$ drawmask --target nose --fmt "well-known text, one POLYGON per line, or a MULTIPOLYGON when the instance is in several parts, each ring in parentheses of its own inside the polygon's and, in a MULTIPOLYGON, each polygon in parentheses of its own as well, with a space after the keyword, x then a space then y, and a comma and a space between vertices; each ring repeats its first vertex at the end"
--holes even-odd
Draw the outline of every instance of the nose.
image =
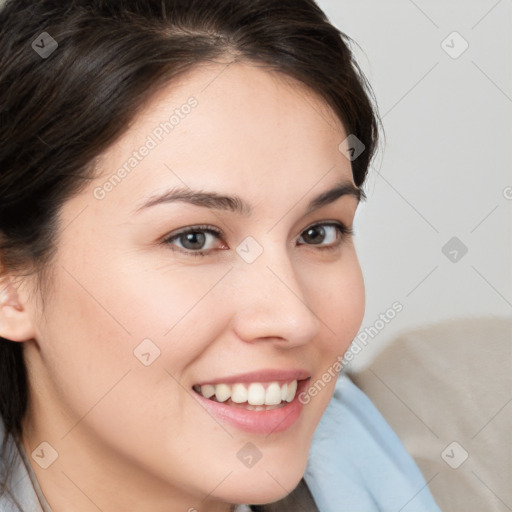
POLYGON ((265 340, 279 343, 290 348, 308 343, 317 335, 322 324, 318 311, 314 311, 314 305, 318 308, 318 304, 310 304, 311 296, 300 286, 300 276, 285 252, 265 250, 259 258, 251 264, 244 263, 233 270, 232 278, 238 280, 234 283, 236 291, 234 307, 236 311, 233 320, 233 327, 238 337, 247 342, 255 342, 265 340))

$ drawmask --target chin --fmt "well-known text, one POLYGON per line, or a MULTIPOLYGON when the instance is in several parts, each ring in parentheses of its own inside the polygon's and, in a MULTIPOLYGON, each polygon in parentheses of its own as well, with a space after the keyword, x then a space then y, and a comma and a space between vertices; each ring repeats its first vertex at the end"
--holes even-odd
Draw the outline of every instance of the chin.
POLYGON ((273 468, 263 467, 258 470, 255 467, 249 470, 234 474, 225 482, 230 484, 225 487, 222 498, 226 501, 232 503, 261 505, 275 502, 283 498, 293 491, 300 481, 303 476, 305 469, 305 462, 303 467, 299 467, 295 464, 292 468, 281 463, 276 463, 273 468))

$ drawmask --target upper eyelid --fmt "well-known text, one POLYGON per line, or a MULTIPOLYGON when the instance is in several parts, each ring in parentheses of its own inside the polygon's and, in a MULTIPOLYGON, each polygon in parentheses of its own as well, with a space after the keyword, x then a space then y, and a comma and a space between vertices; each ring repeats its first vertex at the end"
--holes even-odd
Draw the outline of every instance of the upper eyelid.
POLYGON ((163 239, 164 241, 176 238, 190 232, 207 232, 213 234, 220 236, 218 237, 225 236, 224 231, 218 228, 214 228, 213 226, 209 226, 195 225, 196 226, 191 226, 180 229, 172 232, 164 236, 163 239))

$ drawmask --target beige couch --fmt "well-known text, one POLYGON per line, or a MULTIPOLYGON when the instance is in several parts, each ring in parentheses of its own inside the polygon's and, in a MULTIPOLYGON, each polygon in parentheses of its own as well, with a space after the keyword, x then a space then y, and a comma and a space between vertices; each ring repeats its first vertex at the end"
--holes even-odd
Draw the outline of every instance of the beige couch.
POLYGON ((395 431, 418 464, 435 498, 443 512, 512 512, 512 319, 486 317, 457 319, 405 332, 398 337, 363 370, 349 374, 355 383, 367 394, 395 431))

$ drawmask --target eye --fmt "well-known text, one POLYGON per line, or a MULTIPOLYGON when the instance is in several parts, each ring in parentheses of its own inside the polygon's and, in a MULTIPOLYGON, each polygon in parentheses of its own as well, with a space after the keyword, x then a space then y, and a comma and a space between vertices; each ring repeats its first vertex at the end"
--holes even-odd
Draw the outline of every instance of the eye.
POLYGON ((221 231, 208 226, 195 226, 180 231, 165 238, 163 243, 171 246, 171 249, 188 254, 197 256, 205 255, 207 252, 215 249, 212 245, 215 239, 220 239, 223 235, 221 231), (172 246, 176 244, 176 248, 172 246))
POLYGON ((320 246, 321 249, 336 249, 345 239, 354 234, 352 229, 339 222, 328 222, 326 223, 321 223, 310 226, 302 233, 300 239, 305 240, 306 244, 320 246))

